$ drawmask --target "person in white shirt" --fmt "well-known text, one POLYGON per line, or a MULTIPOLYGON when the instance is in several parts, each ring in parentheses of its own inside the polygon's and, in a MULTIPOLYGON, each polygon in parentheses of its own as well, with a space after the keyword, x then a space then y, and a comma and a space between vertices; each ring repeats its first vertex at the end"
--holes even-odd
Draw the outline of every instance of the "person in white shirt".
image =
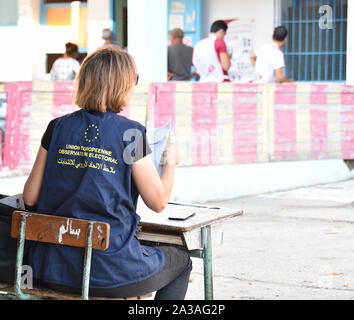
POLYGON ((200 82, 229 82, 228 71, 231 65, 231 54, 228 53, 226 44, 224 38, 227 32, 228 26, 226 22, 221 20, 217 20, 211 25, 209 37, 203 39, 196 44, 193 53, 193 64, 196 71, 200 78, 200 82))
POLYGON ((284 74, 284 69, 285 65, 283 53, 280 48, 286 43, 287 39, 288 32, 284 26, 279 26, 274 29, 273 38, 273 42, 269 44, 265 44, 254 53, 250 57, 251 62, 255 68, 256 77, 255 82, 257 83, 292 82, 292 80, 286 78, 284 74))
POLYGON ((80 68, 80 63, 76 59, 79 54, 78 50, 78 46, 73 43, 69 42, 65 44, 66 50, 64 55, 60 58, 55 61, 52 67, 51 72, 51 80, 56 81, 69 81, 74 80, 80 68))

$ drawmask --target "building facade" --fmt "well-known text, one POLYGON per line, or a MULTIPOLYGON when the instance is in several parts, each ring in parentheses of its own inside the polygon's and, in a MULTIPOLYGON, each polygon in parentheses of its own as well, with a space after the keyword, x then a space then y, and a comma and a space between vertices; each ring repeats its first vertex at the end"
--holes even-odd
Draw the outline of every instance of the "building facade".
POLYGON ((142 82, 166 82, 166 48, 168 44, 167 31, 174 26, 179 26, 186 31, 186 42, 193 45, 201 38, 208 36, 210 24, 217 19, 231 20, 236 19, 242 20, 253 19, 252 40, 254 49, 271 40, 273 28, 277 25, 285 25, 289 31, 289 40, 284 50, 288 76, 300 81, 351 81, 353 74, 350 61, 352 48, 351 26, 354 19, 353 4, 346 0, 251 0, 247 1, 237 0, 87 0, 79 1, 61 0, 0 0, 0 36, 3 42, 0 58, 0 81, 44 80, 49 78, 48 72, 53 61, 63 52, 65 42, 70 41, 77 43, 83 56, 102 45, 101 32, 104 27, 114 30, 116 42, 127 49, 135 58, 142 82))

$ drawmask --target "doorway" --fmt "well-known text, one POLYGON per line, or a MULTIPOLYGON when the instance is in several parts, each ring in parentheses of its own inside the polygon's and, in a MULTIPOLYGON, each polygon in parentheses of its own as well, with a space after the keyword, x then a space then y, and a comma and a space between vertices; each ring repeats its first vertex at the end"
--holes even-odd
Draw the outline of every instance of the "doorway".
POLYGON ((127 16, 127 0, 113 0, 113 16, 115 39, 116 43, 122 47, 122 48, 126 48, 128 44, 127 34, 127 25, 128 27, 127 21, 128 17, 127 16))

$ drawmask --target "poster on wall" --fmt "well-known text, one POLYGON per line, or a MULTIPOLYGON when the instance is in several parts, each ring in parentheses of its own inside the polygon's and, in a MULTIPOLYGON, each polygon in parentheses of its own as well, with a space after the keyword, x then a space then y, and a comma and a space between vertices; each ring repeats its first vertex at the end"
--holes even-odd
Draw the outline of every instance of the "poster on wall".
POLYGON ((183 43, 189 46, 194 46, 196 42, 200 41, 201 35, 201 0, 168 0, 168 31, 169 31, 175 28, 181 28, 184 32, 184 36, 183 43))
POLYGON ((255 79, 254 68, 250 61, 250 54, 254 52, 254 31, 255 19, 234 19, 232 20, 224 20, 228 24, 228 28, 225 40, 229 54, 232 53, 231 66, 228 72, 231 82, 247 83, 255 79))

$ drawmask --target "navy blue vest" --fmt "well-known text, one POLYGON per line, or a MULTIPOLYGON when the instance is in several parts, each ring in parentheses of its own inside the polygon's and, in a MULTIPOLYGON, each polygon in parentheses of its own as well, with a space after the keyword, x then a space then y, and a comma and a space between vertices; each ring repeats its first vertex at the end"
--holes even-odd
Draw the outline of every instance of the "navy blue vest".
MULTIPOLYGON (((80 110, 58 119, 55 125, 50 144, 45 172, 38 204, 38 213, 108 222, 110 226, 110 246, 106 251, 93 250, 90 283, 91 288, 111 288, 141 281, 159 272, 164 265, 164 256, 161 250, 141 245, 135 235, 140 218, 136 213, 138 193, 132 177, 132 164, 135 156, 133 130, 143 133, 145 129, 141 124, 111 112, 103 113, 80 110)), ((84 254, 85 249, 37 242, 30 245, 29 262, 33 269, 34 277, 52 283, 81 288, 84 254)))

